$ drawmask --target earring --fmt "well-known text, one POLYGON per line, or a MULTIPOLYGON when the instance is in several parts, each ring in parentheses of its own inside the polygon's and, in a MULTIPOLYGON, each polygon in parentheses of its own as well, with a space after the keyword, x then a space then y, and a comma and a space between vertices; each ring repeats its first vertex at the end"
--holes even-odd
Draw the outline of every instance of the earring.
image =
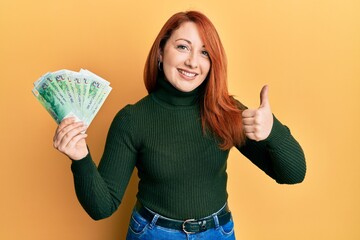
POLYGON ((164 70, 162 68, 162 63, 159 59, 158 64, 158 70, 160 71, 164 70))

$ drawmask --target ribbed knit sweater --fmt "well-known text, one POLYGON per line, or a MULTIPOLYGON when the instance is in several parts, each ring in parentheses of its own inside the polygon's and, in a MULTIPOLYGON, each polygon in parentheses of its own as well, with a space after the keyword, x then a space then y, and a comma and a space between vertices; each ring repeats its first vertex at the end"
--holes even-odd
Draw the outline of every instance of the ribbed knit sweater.
MULTIPOLYGON (((221 150, 218 145, 218 141, 210 134, 204 134, 201 124, 200 111, 198 100, 198 89, 188 93, 180 92, 165 80, 159 78, 158 89, 133 105, 128 105, 118 112, 110 126, 103 155, 97 168, 92 159, 90 153, 82 160, 72 162, 71 168, 73 173, 76 193, 79 200, 83 207, 92 218, 98 220, 109 216, 116 211, 120 203, 131 176, 135 167, 137 168, 139 180, 137 198, 143 205, 164 216, 176 219, 200 218, 211 214, 221 208, 227 200, 227 161, 229 150, 221 150)), ((281 124, 274 116, 274 121, 272 131, 267 139, 259 142, 247 140, 245 145, 237 147, 244 155, 268 175, 279 183, 293 184, 301 182, 305 176, 306 168, 304 154, 299 144, 292 136, 288 128, 281 124)))

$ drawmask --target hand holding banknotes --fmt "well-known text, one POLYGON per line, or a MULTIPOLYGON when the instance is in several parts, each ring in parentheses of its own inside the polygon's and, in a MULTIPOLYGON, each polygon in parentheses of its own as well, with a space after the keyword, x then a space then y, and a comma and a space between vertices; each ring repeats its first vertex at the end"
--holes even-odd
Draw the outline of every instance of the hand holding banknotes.
POLYGON ((72 117, 63 119, 56 130, 53 141, 54 148, 55 148, 66 155, 73 160, 79 160, 85 157, 88 153, 88 151, 85 139, 87 136, 86 132, 87 126, 82 122, 76 122, 76 118, 72 117))
POLYGON ((79 160, 83 158, 89 153, 85 141, 86 136, 85 131, 96 115, 112 89, 109 82, 88 70, 82 69, 78 72, 63 69, 55 72, 49 72, 40 77, 34 84, 32 91, 34 95, 41 104, 48 112, 58 125, 53 141, 54 147, 74 160, 79 160))

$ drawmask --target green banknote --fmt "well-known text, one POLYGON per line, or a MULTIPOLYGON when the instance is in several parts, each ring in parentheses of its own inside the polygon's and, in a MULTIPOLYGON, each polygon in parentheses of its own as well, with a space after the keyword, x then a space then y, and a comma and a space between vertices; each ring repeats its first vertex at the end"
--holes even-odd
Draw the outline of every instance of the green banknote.
POLYGON ((53 109, 51 102, 46 101, 40 94, 36 88, 34 87, 32 90, 32 92, 37 99, 43 106, 55 121, 58 123, 60 122, 59 118, 57 114, 53 109))
POLYGON ((85 99, 83 107, 83 111, 87 114, 85 118, 87 122, 94 117, 94 108, 99 108, 99 105, 102 104, 101 101, 103 97, 103 92, 106 91, 109 93, 111 91, 107 91, 109 87, 110 83, 104 79, 89 71, 81 68, 80 73, 82 73, 90 81, 89 86, 86 93, 85 94, 85 99))
POLYGON ((51 74, 52 73, 47 73, 40 78, 35 84, 34 88, 33 93, 44 107, 43 101, 47 102, 46 103, 45 108, 47 108, 48 112, 53 112, 55 117, 54 120, 58 123, 60 123, 62 119, 69 115, 73 114, 71 107, 66 100, 60 88, 57 86, 55 81, 51 74))
POLYGON ((100 109, 103 104, 110 93, 112 89, 110 86, 107 86, 103 89, 102 89, 100 93, 98 98, 97 98, 95 103, 91 109, 90 110, 86 118, 85 117, 85 121, 89 126, 90 124, 100 109))
POLYGON ((83 97, 82 99, 83 93, 82 88, 83 90, 81 78, 78 73, 74 72, 73 72, 71 73, 70 73, 69 77, 72 78, 73 83, 74 81, 75 97, 77 99, 75 99, 77 107, 81 113, 82 116, 82 103, 83 97))

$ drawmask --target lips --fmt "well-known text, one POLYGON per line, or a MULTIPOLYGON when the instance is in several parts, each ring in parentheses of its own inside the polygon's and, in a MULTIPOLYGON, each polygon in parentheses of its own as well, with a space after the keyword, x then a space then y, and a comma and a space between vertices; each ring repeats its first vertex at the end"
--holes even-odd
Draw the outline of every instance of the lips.
POLYGON ((178 69, 178 72, 182 75, 188 78, 193 78, 197 76, 199 74, 195 73, 186 71, 182 69, 178 69))

